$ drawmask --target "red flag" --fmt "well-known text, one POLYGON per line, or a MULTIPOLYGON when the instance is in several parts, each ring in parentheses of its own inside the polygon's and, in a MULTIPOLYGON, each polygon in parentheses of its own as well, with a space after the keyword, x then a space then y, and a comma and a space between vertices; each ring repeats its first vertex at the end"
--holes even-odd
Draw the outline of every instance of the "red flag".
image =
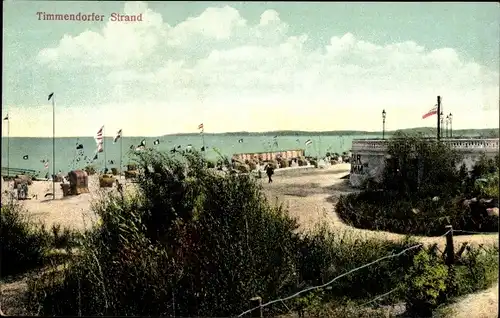
POLYGON ((203 123, 201 123, 198 127, 198 129, 203 129, 204 127, 203 123))
POLYGON ((424 119, 433 115, 437 114, 437 105, 435 105, 435 107, 430 110, 425 114, 422 117, 422 119, 424 119))

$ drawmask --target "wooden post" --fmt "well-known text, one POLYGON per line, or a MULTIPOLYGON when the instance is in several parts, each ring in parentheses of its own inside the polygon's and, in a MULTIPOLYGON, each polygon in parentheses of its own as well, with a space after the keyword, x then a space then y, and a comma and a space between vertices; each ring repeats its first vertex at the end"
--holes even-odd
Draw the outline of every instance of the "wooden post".
POLYGON ((262 298, 257 296, 250 299, 250 308, 260 307, 258 308, 260 309, 256 309, 251 312, 251 317, 258 317, 262 318, 263 317, 262 304, 262 298))
POLYGON ((453 234, 453 230, 451 225, 448 225, 445 227, 448 232, 446 235, 446 250, 447 254, 446 263, 448 265, 453 265, 454 263, 454 249, 453 234))

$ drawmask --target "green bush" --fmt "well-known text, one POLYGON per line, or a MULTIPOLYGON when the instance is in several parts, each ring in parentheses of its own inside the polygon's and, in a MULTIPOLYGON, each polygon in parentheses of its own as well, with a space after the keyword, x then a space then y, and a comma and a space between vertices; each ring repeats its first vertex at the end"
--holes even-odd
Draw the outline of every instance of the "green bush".
POLYGON ((483 158, 476 163, 470 175, 463 164, 460 169, 456 168, 461 158, 455 151, 445 144, 420 137, 398 134, 388 142, 389 157, 386 161, 382 184, 375 184, 367 178, 367 189, 361 193, 341 196, 336 205, 336 211, 344 222, 359 228, 389 231, 398 233, 418 235, 442 235, 445 225, 452 225, 454 229, 470 231, 498 232, 498 217, 490 215, 475 206, 464 204, 464 199, 474 196, 485 196, 498 194, 498 174, 494 175, 498 159, 489 159, 483 158), (491 174, 486 176, 487 182, 476 183, 478 178, 483 178, 486 172, 491 174))
MULTIPOLYGON (((238 314, 248 309, 248 300, 257 295, 267 300, 288 296, 311 285, 327 281, 350 270, 408 246, 409 242, 394 243, 379 241, 365 241, 321 230, 302 236, 298 235, 296 221, 290 218, 280 206, 274 207, 268 204, 257 181, 246 175, 221 175, 207 169, 204 160, 197 153, 185 154, 175 158, 153 151, 139 155, 138 163, 144 172, 138 176, 139 192, 122 198, 110 195, 95 204, 94 209, 103 222, 87 235, 80 251, 63 271, 53 271, 28 283, 30 306, 44 315, 105 315, 228 316, 238 314)), ((368 299, 401 284, 405 270, 412 264, 412 252, 342 277, 325 292, 324 300, 346 296, 358 299, 368 299)), ((283 311, 283 305, 266 307, 266 314, 273 315, 283 311)), ((391 296, 402 298, 401 294, 391 296)))
POLYGON ((212 169, 216 167, 216 163, 215 163, 212 161, 207 161, 207 168, 208 168, 212 169))
POLYGON ((94 175, 96 172, 96 170, 94 166, 90 165, 86 166, 83 170, 90 176, 90 175, 94 175))
POLYGON ((413 266, 409 271, 406 277, 406 297, 407 311, 417 315, 419 317, 431 317, 433 309, 437 308, 446 290, 446 279, 448 275, 448 269, 439 258, 422 250, 415 257, 413 266))
POLYGON ((23 214, 22 208, 18 203, 11 201, 12 202, 2 203, 1 212, 1 226, 0 237, 1 259, 1 266, 2 276, 14 275, 42 265, 45 253, 49 250, 50 236, 44 228, 36 225, 29 221, 23 214))

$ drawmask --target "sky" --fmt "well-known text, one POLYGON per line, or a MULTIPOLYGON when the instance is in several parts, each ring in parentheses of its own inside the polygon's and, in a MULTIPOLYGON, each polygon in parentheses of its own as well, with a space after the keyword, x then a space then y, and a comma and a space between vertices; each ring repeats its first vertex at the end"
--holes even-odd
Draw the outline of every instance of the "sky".
MULTIPOLYGON (((464 2, 429 3, 297 2, 147 2, 3 1, 3 34, 2 117, 10 116, 10 136, 52 136, 52 105, 46 95, 55 91, 56 136, 92 136, 104 124, 105 135, 112 136, 119 128, 128 136, 156 136, 165 134, 197 132, 201 122, 207 132, 292 130, 330 131, 335 130, 382 130, 382 110, 386 110, 386 130, 436 125, 436 116, 422 120, 422 115, 434 106, 438 95, 442 96, 442 106, 445 114, 453 113, 453 129, 499 127, 499 65, 500 12, 498 3, 464 2), (43 20, 37 12, 49 14, 95 14, 104 16, 104 21, 65 21, 43 20), (109 21, 113 13, 142 16, 142 21, 129 22, 109 21)), ((2 125, 2 134, 6 135, 6 125, 2 125)))

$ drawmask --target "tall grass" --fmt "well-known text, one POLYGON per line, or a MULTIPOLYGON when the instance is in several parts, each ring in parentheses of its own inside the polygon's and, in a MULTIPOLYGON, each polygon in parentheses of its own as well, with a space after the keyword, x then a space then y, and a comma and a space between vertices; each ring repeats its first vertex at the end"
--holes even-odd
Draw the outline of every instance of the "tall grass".
MULTIPOLYGON (((184 153, 182 157, 172 157, 153 151, 140 154, 137 165, 145 172, 138 177, 139 191, 133 196, 120 197, 108 196, 93 207, 103 220, 92 232, 87 234, 81 251, 65 269, 51 272, 29 283, 31 305, 45 315, 160 315, 199 316, 231 316, 247 310, 250 297, 258 295, 267 300, 288 296, 308 286, 325 282, 342 273, 409 246, 409 241, 395 243, 376 241, 367 242, 321 229, 314 233, 302 236, 297 233, 297 224, 281 206, 271 206, 266 200, 259 185, 250 176, 229 174, 223 175, 206 168, 206 162, 196 153, 184 153)), ((389 260, 350 275, 325 292, 324 299, 342 299, 346 297, 363 300, 400 285, 406 267, 411 266, 411 253, 405 256, 389 260)), ((285 312, 296 305, 293 301, 266 307, 268 315, 285 312)))

